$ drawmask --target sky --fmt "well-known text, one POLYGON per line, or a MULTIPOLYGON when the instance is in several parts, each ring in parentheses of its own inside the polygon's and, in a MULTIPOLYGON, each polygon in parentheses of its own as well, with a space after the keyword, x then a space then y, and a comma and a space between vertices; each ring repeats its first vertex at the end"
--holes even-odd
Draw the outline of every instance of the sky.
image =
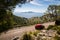
POLYGON ((26 12, 30 11, 35 12, 42 13, 46 12, 49 5, 60 5, 60 0, 34 0, 30 2, 28 2, 26 3, 21 5, 21 7, 20 7, 17 5, 14 11, 14 15, 15 13, 17 16, 18 13, 16 12, 26 12))

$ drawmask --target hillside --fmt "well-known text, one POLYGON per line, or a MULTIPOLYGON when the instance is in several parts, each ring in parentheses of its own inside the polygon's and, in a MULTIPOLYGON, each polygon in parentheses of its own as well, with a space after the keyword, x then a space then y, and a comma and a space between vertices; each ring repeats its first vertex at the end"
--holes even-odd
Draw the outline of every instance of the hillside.
MULTIPOLYGON (((21 17, 14 15, 13 14, 13 18, 15 22, 15 24, 22 26, 32 25, 37 24, 48 22, 49 22, 55 21, 53 14, 46 14, 44 15, 39 17, 35 17, 27 18, 21 17)), ((31 12, 30 11, 30 13, 31 13, 31 12)))
POLYGON ((13 15, 13 19, 16 25, 25 26, 29 25, 28 24, 28 19, 23 17, 20 17, 13 15))

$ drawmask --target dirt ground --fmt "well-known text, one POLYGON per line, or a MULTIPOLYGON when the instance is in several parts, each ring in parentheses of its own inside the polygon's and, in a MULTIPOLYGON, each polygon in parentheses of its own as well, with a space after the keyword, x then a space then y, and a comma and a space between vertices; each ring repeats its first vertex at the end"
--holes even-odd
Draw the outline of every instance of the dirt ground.
MULTIPOLYGON (((0 36, 0 40, 12 40, 13 38, 22 36, 23 33, 29 31, 35 31, 35 25, 30 26, 18 28, 15 28, 10 30, 5 33, 2 33, 0 36)), ((48 23, 41 24, 45 26, 45 28, 47 28, 49 24, 50 25, 54 25, 56 23, 52 22, 48 22, 48 23)))

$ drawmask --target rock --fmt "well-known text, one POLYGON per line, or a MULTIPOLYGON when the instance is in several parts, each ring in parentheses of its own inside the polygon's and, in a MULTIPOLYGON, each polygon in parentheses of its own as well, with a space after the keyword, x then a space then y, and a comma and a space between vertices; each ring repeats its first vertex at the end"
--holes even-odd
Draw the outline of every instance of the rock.
POLYGON ((18 40, 19 38, 20 37, 16 37, 12 40, 18 40))

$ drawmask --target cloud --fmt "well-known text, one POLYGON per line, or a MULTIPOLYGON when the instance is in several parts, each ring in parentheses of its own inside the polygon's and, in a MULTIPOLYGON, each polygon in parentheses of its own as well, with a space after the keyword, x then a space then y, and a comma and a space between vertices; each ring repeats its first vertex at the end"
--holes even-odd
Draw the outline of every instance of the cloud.
POLYGON ((55 1, 53 0, 43 0, 46 1, 55 1))
POLYGON ((55 1, 53 2, 59 1, 60 1, 60 0, 43 0, 46 1, 52 2, 55 1))
POLYGON ((28 9, 24 8, 17 8, 14 10, 14 14, 16 12, 26 12, 30 11, 34 12, 43 13, 47 10, 45 9, 38 9, 26 8, 28 9))
POLYGON ((43 5, 35 1, 31 1, 30 3, 37 6, 43 6, 43 5))

